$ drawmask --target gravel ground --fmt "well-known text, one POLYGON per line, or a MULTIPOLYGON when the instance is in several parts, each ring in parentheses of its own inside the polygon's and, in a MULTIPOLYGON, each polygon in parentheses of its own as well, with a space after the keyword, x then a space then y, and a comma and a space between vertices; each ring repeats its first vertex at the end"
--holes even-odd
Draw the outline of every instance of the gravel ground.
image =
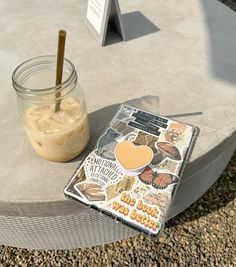
MULTIPOLYGON (((11 266, 21 266, 28 267, 45 266, 47 267, 52 266, 73 267, 114 266, 147 267, 162 266, 167 267, 181 266, 185 267, 190 266, 236 266, 236 221, 235 217, 236 205, 236 151, 226 169, 217 182, 204 196, 185 211, 167 223, 165 230, 161 237, 157 240, 153 241, 140 234, 131 238, 106 245, 85 249, 47 251, 31 250, 0 246, 0 267, 11 266)), ((236 0, 220 0, 235 10, 236 10, 236 0)))

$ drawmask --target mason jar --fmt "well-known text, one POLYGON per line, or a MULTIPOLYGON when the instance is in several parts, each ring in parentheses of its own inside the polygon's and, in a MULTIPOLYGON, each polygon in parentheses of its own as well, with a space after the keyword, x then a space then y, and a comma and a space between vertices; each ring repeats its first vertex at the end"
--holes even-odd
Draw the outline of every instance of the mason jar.
POLYGON ((64 59, 62 84, 55 86, 56 80, 56 68, 57 60, 56 56, 42 56, 27 60, 17 67, 13 73, 12 78, 13 86, 17 94, 18 109, 25 129, 31 144, 38 155, 50 161, 63 162, 69 161, 79 155, 85 148, 89 140, 89 126, 85 100, 83 92, 78 83, 77 73, 73 64, 68 59, 64 59))

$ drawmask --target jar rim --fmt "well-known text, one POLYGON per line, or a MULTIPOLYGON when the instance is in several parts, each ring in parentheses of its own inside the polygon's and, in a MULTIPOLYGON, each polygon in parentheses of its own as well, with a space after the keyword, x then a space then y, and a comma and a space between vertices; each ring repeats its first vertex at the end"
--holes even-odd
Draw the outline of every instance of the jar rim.
MULTIPOLYGON (((45 55, 41 56, 33 57, 25 61, 15 68, 12 75, 12 83, 15 90, 20 93, 24 92, 27 93, 34 93, 38 92, 45 93, 50 93, 50 91, 56 91, 54 90, 60 91, 68 85, 76 74, 75 66, 74 65, 69 59, 65 58, 64 59, 64 65, 65 67, 65 62, 71 69, 70 75, 66 78, 67 79, 58 85, 52 86, 45 88, 33 88, 35 89, 24 87, 26 86, 20 85, 17 81, 17 80, 21 74, 25 71, 38 64, 38 65, 46 62, 46 60, 49 60, 54 63, 55 61, 55 65, 56 67, 57 57, 56 55, 45 55)), ((56 76, 55 79, 56 81, 56 76)))

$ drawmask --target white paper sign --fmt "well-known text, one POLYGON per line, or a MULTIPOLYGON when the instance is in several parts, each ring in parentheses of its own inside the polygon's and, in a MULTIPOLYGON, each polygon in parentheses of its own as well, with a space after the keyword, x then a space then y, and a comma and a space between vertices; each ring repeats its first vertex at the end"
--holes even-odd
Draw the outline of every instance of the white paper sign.
POLYGON ((103 20, 105 9, 106 0, 88 0, 87 18, 93 26, 98 33, 99 34, 101 34, 103 20))
POLYGON ((114 29, 122 39, 125 40, 125 35, 121 19, 121 16, 119 4, 118 0, 88 0, 87 14, 86 19, 86 24, 88 28, 94 36, 102 46, 105 45, 106 38, 108 29, 108 25, 112 27, 113 31, 114 29))

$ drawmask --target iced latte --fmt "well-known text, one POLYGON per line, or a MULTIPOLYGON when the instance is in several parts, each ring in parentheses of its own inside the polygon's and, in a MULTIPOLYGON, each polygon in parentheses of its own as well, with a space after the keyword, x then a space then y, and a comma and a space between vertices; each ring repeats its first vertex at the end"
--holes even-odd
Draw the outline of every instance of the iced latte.
POLYGON ((24 119, 24 125, 32 146, 39 155, 48 160, 59 162, 65 162, 74 158, 82 152, 88 143, 89 137, 89 129, 87 113, 73 97, 69 97, 62 100, 59 112, 55 112, 55 104, 41 105, 33 105, 25 112, 24 119))

